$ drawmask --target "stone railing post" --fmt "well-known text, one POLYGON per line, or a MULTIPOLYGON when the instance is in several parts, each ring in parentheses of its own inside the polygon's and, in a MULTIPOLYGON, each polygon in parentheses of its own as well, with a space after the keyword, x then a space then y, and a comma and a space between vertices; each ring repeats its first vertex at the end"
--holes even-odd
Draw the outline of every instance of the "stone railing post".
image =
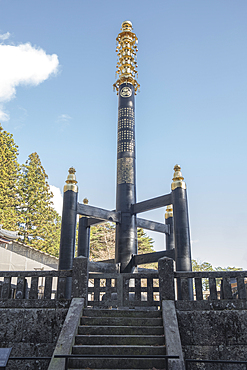
POLYGON ((173 259, 171 259, 167 257, 162 258, 158 260, 159 281, 160 303, 164 300, 175 300, 174 283, 174 276, 173 259))
POLYGON ((85 302, 85 306, 87 305, 88 295, 88 258, 81 256, 73 259, 72 278, 72 293, 71 298, 84 298, 85 302))

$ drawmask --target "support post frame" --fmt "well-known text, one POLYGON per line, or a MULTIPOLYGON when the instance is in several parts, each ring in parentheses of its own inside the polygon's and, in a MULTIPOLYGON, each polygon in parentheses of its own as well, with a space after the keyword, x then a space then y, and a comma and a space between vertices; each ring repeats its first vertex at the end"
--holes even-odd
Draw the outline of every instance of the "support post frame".
POLYGON ((77 256, 83 256, 89 258, 90 244, 90 226, 88 226, 88 221, 87 217, 83 217, 81 215, 79 219, 78 238, 78 245, 77 256))
MULTIPOLYGON (((177 164, 174 168, 175 171, 172 186, 173 213, 174 223, 175 254, 176 267, 176 271, 192 271, 191 253, 190 234, 189 222, 188 209, 186 186, 180 171, 182 169, 177 164)), ((181 281, 177 278, 177 289, 178 299, 182 299, 181 285, 181 281)), ((189 283, 189 296, 190 300, 193 300, 193 288, 192 281, 190 278, 189 283)))
MULTIPOLYGON (((62 215, 61 232, 60 244, 59 263, 58 270, 68 270, 72 269, 75 250, 76 230, 77 206, 78 190, 77 183, 75 175, 75 170, 72 166, 69 170, 69 174, 66 181, 66 185, 64 186, 63 207, 62 215)), ((69 300, 71 296, 72 278, 68 277, 66 280, 66 287, 65 298, 69 300)))

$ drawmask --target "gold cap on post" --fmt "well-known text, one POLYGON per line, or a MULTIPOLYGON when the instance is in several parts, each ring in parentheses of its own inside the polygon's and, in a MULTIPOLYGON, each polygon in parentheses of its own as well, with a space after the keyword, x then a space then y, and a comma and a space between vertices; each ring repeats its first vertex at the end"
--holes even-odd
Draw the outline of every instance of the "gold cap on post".
POLYGON ((86 204, 86 206, 89 202, 90 201, 86 198, 83 199, 83 204, 86 204))
POLYGON ((166 209, 165 218, 166 219, 171 218, 169 217, 173 217, 173 206, 172 205, 168 205, 166 209))
MULTIPOLYGON (((84 198, 83 200, 83 204, 87 205, 89 202, 88 198, 84 198)), ((87 218, 87 216, 79 215, 79 218, 87 218)))
POLYGON ((78 192, 78 188, 75 174, 76 170, 72 167, 68 170, 69 174, 67 178, 66 183, 64 187, 64 192, 71 190, 75 192, 78 192))
POLYGON ((175 165, 174 168, 174 172, 173 181, 171 185, 171 189, 174 190, 179 187, 186 189, 186 185, 184 181, 184 177, 182 176, 181 169, 180 165, 175 165))
POLYGON ((121 31, 118 35, 116 39, 117 43, 116 52, 117 52, 118 60, 116 68, 117 68, 116 74, 120 77, 117 80, 113 85, 114 90, 116 89, 117 95, 119 91, 119 86, 123 83, 129 83, 133 85, 135 90, 135 95, 140 87, 139 83, 137 82, 136 77, 138 77, 136 55, 138 50, 137 46, 138 42, 138 38, 136 36, 132 31, 132 23, 129 21, 123 21, 121 31))

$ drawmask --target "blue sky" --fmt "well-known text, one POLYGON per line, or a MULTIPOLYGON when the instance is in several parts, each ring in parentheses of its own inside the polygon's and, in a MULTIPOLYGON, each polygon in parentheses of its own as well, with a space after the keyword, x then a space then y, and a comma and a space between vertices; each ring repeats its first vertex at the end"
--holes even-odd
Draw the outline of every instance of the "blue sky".
MULTIPOLYGON (((247 114, 247 1, 214 0, 200 1, 196 0, 116 1, 52 0, 35 1, 0 0, 0 115, 3 127, 13 134, 20 151, 19 162, 23 163, 32 152, 37 152, 48 175, 50 184, 62 190, 70 166, 75 166, 79 187, 79 201, 88 196, 90 204, 109 209, 115 209, 117 121, 117 97, 112 88, 115 78, 116 62, 115 39, 124 20, 131 20, 139 41, 138 64, 141 91, 136 98, 137 194, 138 201, 168 193, 173 174, 173 167, 177 162, 181 165, 188 191, 193 259, 210 262, 215 266, 237 266, 247 269, 247 204, 246 187, 247 181, 246 160, 247 114)), ((163 222, 165 210, 160 209, 141 216, 163 222)), ((156 241, 155 250, 164 249, 164 235, 150 234, 156 241)))

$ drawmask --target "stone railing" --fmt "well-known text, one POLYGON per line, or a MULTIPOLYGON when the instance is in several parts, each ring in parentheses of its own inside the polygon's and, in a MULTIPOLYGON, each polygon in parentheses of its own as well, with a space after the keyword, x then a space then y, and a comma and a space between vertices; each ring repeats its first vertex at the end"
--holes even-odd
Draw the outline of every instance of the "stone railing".
POLYGON ((247 271, 188 272, 173 271, 173 259, 165 257, 160 259, 158 271, 131 273, 88 273, 89 264, 87 258, 83 257, 74 258, 72 270, 54 271, 0 271, 0 299, 4 300, 13 299, 18 300, 22 299, 35 300, 40 299, 49 300, 53 299, 58 300, 76 298, 85 298, 85 304, 90 306, 101 307, 141 307, 160 306, 160 302, 164 300, 171 300, 204 301, 209 300, 214 301, 234 299, 246 300, 247 271))
POLYGON ((104 307, 143 307, 158 306, 160 305, 159 294, 159 277, 158 272, 136 273, 124 273, 120 274, 114 273, 110 274, 104 273, 89 273, 88 299, 88 305, 93 307, 97 306, 104 307))
POLYGON ((173 261, 168 258, 163 258, 159 260, 159 268, 160 278, 162 279, 161 286, 161 299, 182 300, 192 300, 196 301, 209 300, 224 300, 235 299, 246 300, 247 275, 247 271, 223 271, 201 272, 182 272, 173 270, 173 261), (192 287, 192 292, 190 291, 192 287))
POLYGON ((193 282, 194 300, 200 300, 207 299, 211 300, 230 299, 242 299, 246 300, 246 291, 247 275, 247 271, 216 271, 212 272, 174 272, 174 278, 181 281, 181 300, 188 300, 189 296, 188 283, 191 278, 193 282))
POLYGON ((16 271, 0 272, 0 278, 4 279, 0 283, 1 300, 2 299, 64 299, 65 295, 66 284, 66 280, 68 277, 72 277, 72 270, 64 271, 55 271, 16 271))
POLYGON ((59 300, 80 297, 86 298, 88 274, 88 267, 87 258, 80 257, 74 259, 73 267, 72 270, 64 270, 56 271, 58 270, 46 271, 0 271, 0 299, 4 300, 13 299, 19 300, 24 299, 32 300, 43 299, 47 300, 54 299, 59 300))

